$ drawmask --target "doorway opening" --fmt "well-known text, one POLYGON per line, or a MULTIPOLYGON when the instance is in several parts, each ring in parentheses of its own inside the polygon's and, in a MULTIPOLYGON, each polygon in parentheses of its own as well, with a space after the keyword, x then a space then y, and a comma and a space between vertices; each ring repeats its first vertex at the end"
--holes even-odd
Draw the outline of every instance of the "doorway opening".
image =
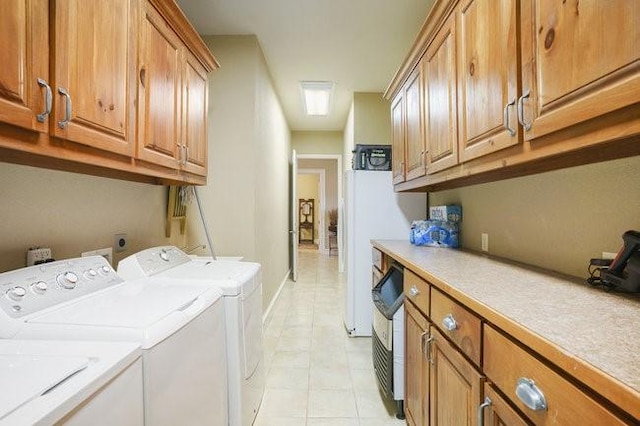
POLYGON ((296 262, 298 250, 316 250, 319 254, 339 257, 339 263, 343 252, 340 248, 341 234, 340 223, 342 192, 342 155, 334 154, 294 154, 295 172, 294 183, 295 193, 292 198, 293 206, 292 212, 295 216, 292 220, 296 241, 292 243, 294 253, 293 258, 292 272, 296 271, 297 267, 296 262), (312 209, 313 216, 304 215, 312 209))

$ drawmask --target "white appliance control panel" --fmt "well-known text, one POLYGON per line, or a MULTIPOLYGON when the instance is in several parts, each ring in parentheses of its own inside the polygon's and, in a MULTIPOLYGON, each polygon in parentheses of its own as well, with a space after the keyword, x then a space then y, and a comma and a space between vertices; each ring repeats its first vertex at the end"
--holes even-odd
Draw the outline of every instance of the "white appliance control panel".
POLYGON ((118 265, 118 270, 121 275, 127 277, 128 279, 148 277, 153 276, 164 271, 189 262, 193 260, 187 254, 174 246, 158 246, 141 251, 120 261, 118 265))
POLYGON ((0 307, 9 317, 16 318, 31 314, 75 298, 124 282, 115 272, 104 257, 100 256, 86 257, 57 261, 19 269, 0 274, 0 307))

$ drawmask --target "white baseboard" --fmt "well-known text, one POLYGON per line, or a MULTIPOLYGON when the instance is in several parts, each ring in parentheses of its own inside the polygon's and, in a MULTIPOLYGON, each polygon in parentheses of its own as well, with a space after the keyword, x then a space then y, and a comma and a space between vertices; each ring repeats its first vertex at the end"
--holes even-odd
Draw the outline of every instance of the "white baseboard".
POLYGON ((276 293, 269 304, 263 315, 262 322, 263 320, 263 326, 266 326, 271 315, 274 307, 291 273, 291 269, 289 269, 286 274, 279 287, 276 293))

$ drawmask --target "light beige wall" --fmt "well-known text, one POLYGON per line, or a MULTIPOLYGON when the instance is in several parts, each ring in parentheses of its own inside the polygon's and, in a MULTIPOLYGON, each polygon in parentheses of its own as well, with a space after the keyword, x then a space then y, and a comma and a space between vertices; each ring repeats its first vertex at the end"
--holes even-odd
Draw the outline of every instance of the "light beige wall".
MULTIPOLYGON (((199 189, 215 250, 217 255, 238 255, 250 260, 256 260, 255 234, 256 230, 255 213, 256 205, 254 185, 256 161, 254 146, 254 118, 257 59, 257 42, 254 36, 217 36, 203 38, 222 66, 209 76, 209 113, 208 180, 207 185, 199 189)), ((189 245, 206 244, 206 236, 196 209, 190 211, 187 232, 189 245)))
POLYGON ((391 144, 390 103, 384 99, 382 93, 365 93, 356 92, 354 95, 354 144, 381 145, 387 145, 391 144))
POLYGON ((390 103, 384 99, 382 93, 370 93, 356 92, 353 96, 353 100, 345 126, 343 140, 344 169, 348 171, 352 166, 353 151, 356 144, 375 145, 391 145, 390 103))
POLYGON ((257 260, 262 264, 263 292, 263 302, 265 308, 270 304, 289 271, 289 249, 290 245, 289 232, 290 203, 289 194, 289 159, 291 151, 290 131, 274 89, 262 51, 258 45, 258 63, 256 101, 256 172, 254 188, 256 196, 256 207, 255 211, 257 260))
MULTIPOLYGON (((288 273, 289 245, 288 235, 289 205, 289 180, 290 132, 282 111, 258 42, 255 36, 205 36, 205 41, 221 64, 221 68, 210 76, 209 142, 209 171, 208 184, 200 190, 215 249, 217 255, 242 255, 247 260, 262 263, 263 305, 267 307, 288 273)), ((194 208, 188 228, 189 245, 207 242, 194 208)))
POLYGON ((148 247, 163 244, 184 245, 184 237, 180 235, 176 225, 171 239, 164 238, 167 196, 166 187, 117 180, 10 164, 0 163, 0 217, 2 221, 0 236, 0 272, 25 266, 27 248, 34 246, 51 247, 55 259, 78 257, 83 252, 112 246, 115 233, 127 233, 128 250, 114 254, 114 266, 124 257, 148 247))
POLYGON ((342 154, 343 139, 342 132, 338 131, 293 131, 291 134, 291 141, 292 149, 296 150, 297 154, 342 154))
POLYGON ((617 252, 622 243, 621 236, 625 230, 640 230, 640 156, 625 159, 567 169, 536 175, 430 194, 430 205, 449 203, 460 203, 463 207, 463 220, 461 228, 461 242, 464 247, 479 251, 481 247, 481 233, 489 233, 489 253, 579 277, 586 277, 589 258, 601 256, 602 251, 617 252))

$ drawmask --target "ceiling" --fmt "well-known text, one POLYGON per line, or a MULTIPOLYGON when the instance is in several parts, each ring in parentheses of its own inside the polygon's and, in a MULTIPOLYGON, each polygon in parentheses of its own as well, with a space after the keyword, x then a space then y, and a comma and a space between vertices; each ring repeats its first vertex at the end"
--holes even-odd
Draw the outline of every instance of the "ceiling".
POLYGON ((181 7, 199 33, 205 35, 230 35, 255 34, 262 48, 287 120, 291 130, 344 130, 353 92, 384 92, 411 46, 434 0, 177 0, 181 7), (325 117, 310 117, 305 115, 299 85, 303 80, 336 82, 331 113, 325 117))

